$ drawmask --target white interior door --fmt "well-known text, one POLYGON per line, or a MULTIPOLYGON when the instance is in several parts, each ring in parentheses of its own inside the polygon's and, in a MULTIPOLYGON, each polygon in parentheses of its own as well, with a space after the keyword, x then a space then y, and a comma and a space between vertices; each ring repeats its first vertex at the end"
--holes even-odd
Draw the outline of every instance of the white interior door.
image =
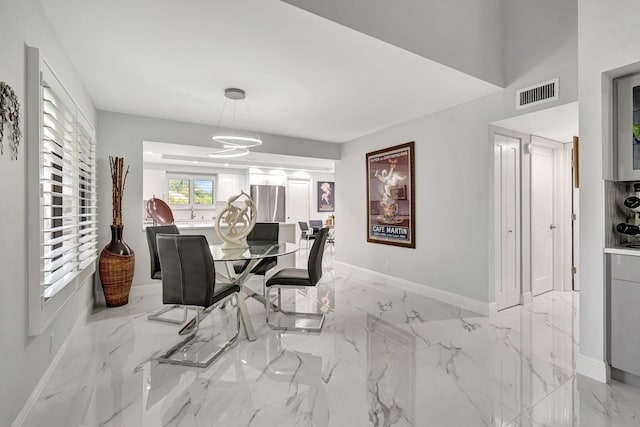
POLYGON ((533 144, 531 150, 531 246, 532 292, 534 296, 552 290, 554 286, 554 236, 556 232, 556 226, 554 222, 554 153, 552 149, 544 146, 533 144))
POLYGON ((288 180, 288 197, 287 222, 296 222, 301 221, 308 222, 310 215, 310 182, 307 180, 288 180))
POLYGON ((494 185, 495 217, 495 258, 496 304, 498 310, 520 304, 521 287, 520 210, 520 139, 501 135, 495 135, 494 144, 494 185))

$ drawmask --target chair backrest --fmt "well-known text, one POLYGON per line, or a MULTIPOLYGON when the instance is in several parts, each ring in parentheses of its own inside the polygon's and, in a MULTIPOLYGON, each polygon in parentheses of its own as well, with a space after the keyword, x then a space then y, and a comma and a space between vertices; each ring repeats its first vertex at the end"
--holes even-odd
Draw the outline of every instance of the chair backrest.
POLYGON ((314 231, 315 232, 323 227, 323 223, 322 220, 309 220, 309 224, 314 231))
POLYGON ((263 222, 257 222, 253 229, 247 237, 247 241, 266 241, 277 242, 279 237, 279 223, 263 222))
POLYGON ((312 285, 316 285, 322 276, 322 260, 326 241, 329 229, 325 227, 326 228, 321 228, 316 237, 313 245, 309 254, 308 265, 308 271, 310 280, 312 285))
POLYGON ((170 304, 194 305, 208 307, 214 303, 215 269, 212 256, 205 236, 193 235, 157 235, 157 241, 159 258, 162 270, 163 290, 163 303, 170 304))
POLYGON ((147 242, 148 242, 150 257, 150 275, 152 279, 162 279, 161 269, 158 254, 156 239, 157 235, 162 234, 169 234, 173 235, 180 234, 179 229, 174 225, 166 225, 164 226, 151 226, 146 228, 147 242))
POLYGON ((305 222, 299 221, 298 224, 302 232, 305 232, 309 230, 308 224, 305 222))

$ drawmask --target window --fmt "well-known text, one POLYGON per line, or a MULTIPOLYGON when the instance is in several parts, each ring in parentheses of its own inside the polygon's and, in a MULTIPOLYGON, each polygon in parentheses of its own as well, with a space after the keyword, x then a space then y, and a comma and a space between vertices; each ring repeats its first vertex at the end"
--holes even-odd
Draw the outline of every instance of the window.
POLYGON ((187 179, 171 178, 168 181, 168 187, 169 203, 171 204, 186 205, 190 204, 190 180, 187 179))
POLYGON ((37 149, 28 150, 28 185, 31 190, 28 194, 29 254, 29 335, 39 334, 72 295, 95 271, 95 261, 97 257, 96 166, 96 143, 93 129, 62 84, 40 55, 38 49, 28 48, 27 107, 29 145, 37 149))
POLYGON ((196 205, 213 205, 213 180, 208 180, 194 179, 193 190, 193 203, 196 205))
POLYGON ((175 207, 212 207, 215 199, 214 194, 215 182, 214 177, 176 175, 175 175, 168 175, 167 179, 168 195, 169 203, 175 207))

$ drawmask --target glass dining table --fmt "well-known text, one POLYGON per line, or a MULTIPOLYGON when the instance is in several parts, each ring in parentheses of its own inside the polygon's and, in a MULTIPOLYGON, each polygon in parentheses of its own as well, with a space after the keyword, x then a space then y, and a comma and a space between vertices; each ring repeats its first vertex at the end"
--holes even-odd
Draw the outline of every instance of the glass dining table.
MULTIPOLYGON (((299 248, 297 244, 288 242, 248 241, 248 247, 239 249, 224 249, 222 244, 214 244, 209 246, 216 268, 217 279, 239 285, 243 293, 266 305, 265 297, 257 293, 245 285, 248 280, 252 275, 251 271, 256 264, 264 258, 279 257, 295 253, 299 248), (243 270, 237 273, 233 265, 237 262, 246 262, 243 270)), ((243 325, 247 339, 254 342, 256 338, 254 329, 244 298, 238 298, 238 302, 243 325)), ((183 327, 180 334, 188 333, 195 325, 195 320, 193 319, 183 327)))

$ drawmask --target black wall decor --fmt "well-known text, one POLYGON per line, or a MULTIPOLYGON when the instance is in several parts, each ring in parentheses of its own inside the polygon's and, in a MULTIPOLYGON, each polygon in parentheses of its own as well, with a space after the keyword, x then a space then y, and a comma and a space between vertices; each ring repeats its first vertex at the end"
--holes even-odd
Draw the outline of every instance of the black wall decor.
POLYGON ((0 83, 0 155, 4 155, 4 140, 5 128, 8 128, 9 132, 7 136, 11 150, 11 158, 17 160, 19 147, 21 138, 19 111, 20 107, 18 98, 13 89, 2 80, 0 83))

